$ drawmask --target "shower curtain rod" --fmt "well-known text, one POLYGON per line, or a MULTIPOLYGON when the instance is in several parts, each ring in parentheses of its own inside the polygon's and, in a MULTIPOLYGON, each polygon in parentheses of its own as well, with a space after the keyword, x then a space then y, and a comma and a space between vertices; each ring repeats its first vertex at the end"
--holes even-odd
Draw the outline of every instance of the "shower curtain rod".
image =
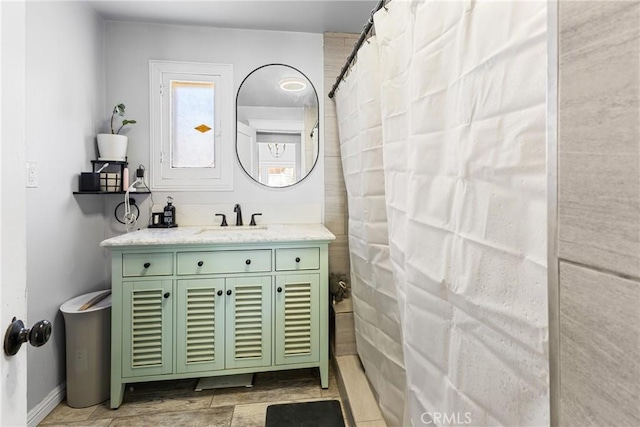
POLYGON ((340 83, 350 66, 356 55, 358 50, 365 40, 368 33, 373 25, 373 14, 383 7, 385 7, 385 0, 380 0, 372 11, 370 17, 365 25, 364 24, 363 30, 344 66, 342 67, 341 71, 328 95, 329 98, 333 98, 336 91, 340 83))

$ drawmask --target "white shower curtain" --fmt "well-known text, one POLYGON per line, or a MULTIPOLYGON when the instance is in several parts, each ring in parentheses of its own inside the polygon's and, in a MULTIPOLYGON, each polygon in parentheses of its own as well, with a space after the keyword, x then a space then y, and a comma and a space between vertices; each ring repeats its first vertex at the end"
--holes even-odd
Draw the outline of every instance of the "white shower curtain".
POLYGON ((408 388, 407 398, 412 425, 475 425, 543 426, 549 423, 547 345, 545 143, 546 5, 544 1, 392 1, 375 15, 375 26, 379 45, 384 146, 385 185, 391 259, 398 290, 408 388))
POLYGON ((371 38, 358 53, 358 61, 337 92, 335 97, 339 126, 340 144, 344 175, 348 196, 351 275, 357 349, 368 377, 377 395, 382 413, 389 424, 397 426, 403 424, 406 377, 403 359, 399 311, 389 254, 382 151, 382 136, 379 89, 378 47, 375 38, 371 38))
POLYGON ((388 420, 400 425, 400 393, 390 392, 403 386, 391 372, 401 372, 397 356, 403 353, 406 376, 408 416, 412 425, 536 426, 549 424, 546 270, 545 122, 546 2, 472 0, 458 1, 393 0, 374 16, 377 37, 359 51, 357 63, 336 94, 342 153, 349 200, 349 226, 358 350, 388 420), (390 278, 384 229, 387 233, 394 281, 390 278), (380 159, 380 124, 384 151, 380 159), (388 220, 382 215, 384 198, 388 220), (394 334, 401 324, 401 339, 394 334), (379 165, 384 164, 384 178, 380 174, 379 165))

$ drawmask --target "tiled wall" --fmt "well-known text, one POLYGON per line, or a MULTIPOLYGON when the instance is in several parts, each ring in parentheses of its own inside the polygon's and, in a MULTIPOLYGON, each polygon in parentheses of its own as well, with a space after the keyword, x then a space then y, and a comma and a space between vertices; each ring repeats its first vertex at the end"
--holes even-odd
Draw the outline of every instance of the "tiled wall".
POLYGON ((559 235, 560 401, 560 426, 602 425, 640 425, 640 1, 630 1, 561 1, 559 5, 558 194, 559 235))
MULTIPOLYGON (((330 272, 349 274, 348 223, 347 195, 343 175, 335 105, 332 99, 326 98, 325 103, 324 129, 325 133, 325 151, 324 155, 325 175, 325 226, 336 236, 336 240, 329 246, 329 266, 330 272)), ((358 38, 360 34, 334 33, 326 33, 324 37, 324 85, 326 94, 321 94, 326 97, 358 38)))

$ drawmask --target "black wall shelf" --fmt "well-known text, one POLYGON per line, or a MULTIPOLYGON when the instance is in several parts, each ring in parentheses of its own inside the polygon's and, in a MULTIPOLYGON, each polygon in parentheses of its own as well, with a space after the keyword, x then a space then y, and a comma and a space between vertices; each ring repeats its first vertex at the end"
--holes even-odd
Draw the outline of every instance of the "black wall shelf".
MULTIPOLYGON (((122 161, 116 160, 113 161, 109 160, 91 160, 92 170, 95 173, 102 165, 109 164, 107 167, 106 172, 117 173, 119 181, 119 191, 104 191, 100 190, 96 191, 74 191, 73 195, 122 195, 126 194, 126 191, 122 189, 123 183, 124 170, 128 163, 126 160, 122 161)), ((142 191, 139 186, 136 191, 130 191, 129 194, 132 195, 138 194, 142 195, 151 194, 151 191, 147 188, 142 191)), ((93 185, 90 185, 90 188, 97 188, 93 185)), ((99 183, 102 184, 102 179, 99 183)))
MULTIPOLYGON (((74 191, 73 194, 76 195, 114 195, 114 194, 118 195, 122 195, 126 194, 126 191, 107 192, 105 191, 74 191)), ((144 194, 150 194, 151 192, 146 190, 144 191, 133 191, 129 192, 129 195, 144 194)))

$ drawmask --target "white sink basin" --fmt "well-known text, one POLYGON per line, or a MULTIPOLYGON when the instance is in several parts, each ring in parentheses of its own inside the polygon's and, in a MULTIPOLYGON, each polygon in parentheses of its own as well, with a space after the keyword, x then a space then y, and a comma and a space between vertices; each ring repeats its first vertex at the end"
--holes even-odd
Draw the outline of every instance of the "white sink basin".
POLYGON ((228 232, 226 233, 243 232, 260 230, 264 230, 268 229, 266 225, 257 225, 255 226, 229 226, 225 227, 219 226, 206 227, 202 228, 194 233, 196 235, 208 233, 213 233, 228 232))

